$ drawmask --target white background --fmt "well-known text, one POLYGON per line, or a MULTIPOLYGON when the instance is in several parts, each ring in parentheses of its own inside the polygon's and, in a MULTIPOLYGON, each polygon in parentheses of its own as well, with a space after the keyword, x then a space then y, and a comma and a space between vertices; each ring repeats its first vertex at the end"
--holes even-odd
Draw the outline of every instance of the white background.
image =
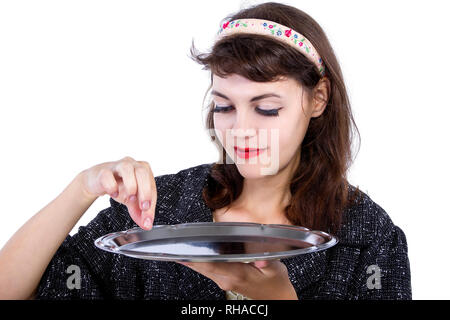
MULTIPOLYGON (((32 216, 57 196, 79 172, 101 162, 117 160, 127 155, 150 163, 155 176, 218 160, 218 155, 204 128, 203 98, 209 82, 208 73, 188 57, 192 38, 201 51, 209 49, 220 22, 225 16, 257 1, 67 1, 15 1, 0 1, 0 101, 1 181, 0 248, 32 216)), ((358 186, 387 211, 395 224, 401 227, 407 236, 414 299, 450 299, 448 269, 450 261, 448 251, 449 218, 448 197, 449 129, 449 41, 447 32, 450 28, 446 1, 323 1, 284 1, 308 13, 321 25, 328 36, 342 67, 356 122, 361 133, 361 148, 349 174, 350 182, 358 186)), ((104 196, 94 203, 71 232, 75 233, 80 225, 86 225, 101 210, 109 206, 109 196, 104 196)))

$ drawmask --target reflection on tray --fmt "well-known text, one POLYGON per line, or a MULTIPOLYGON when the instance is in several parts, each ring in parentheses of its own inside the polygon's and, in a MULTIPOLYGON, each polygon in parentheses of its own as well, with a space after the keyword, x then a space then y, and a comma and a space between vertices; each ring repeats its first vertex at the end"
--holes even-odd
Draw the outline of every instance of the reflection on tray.
POLYGON ((280 252, 285 251, 294 250, 311 247, 313 245, 304 241, 254 236, 235 236, 230 239, 230 237, 204 237, 198 236, 194 238, 190 237, 181 237, 170 239, 143 241, 135 243, 131 243, 121 246, 120 250, 130 250, 139 253, 160 253, 180 255, 206 255, 239 254, 251 254, 280 252))

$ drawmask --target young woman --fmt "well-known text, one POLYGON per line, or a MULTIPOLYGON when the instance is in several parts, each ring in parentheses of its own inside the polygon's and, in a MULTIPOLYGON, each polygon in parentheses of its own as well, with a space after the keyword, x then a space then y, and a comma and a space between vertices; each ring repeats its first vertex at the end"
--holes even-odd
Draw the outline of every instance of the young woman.
POLYGON ((207 127, 220 151, 220 161, 188 168, 177 173, 154 177, 149 163, 129 157, 96 165, 79 173, 61 194, 27 222, 17 231, 0 252, 0 298, 66 299, 71 298, 96 299, 108 298, 157 299, 325 299, 411 299, 410 272, 406 239, 402 230, 392 222, 387 213, 366 194, 350 184, 346 177, 351 161, 352 127, 354 123, 340 67, 323 30, 309 15, 294 7, 277 3, 266 3, 239 11, 224 20, 210 53, 197 53, 193 45, 191 52, 193 59, 211 71, 211 99, 207 121, 207 127), (155 224, 173 224, 203 221, 236 221, 298 225, 335 234, 340 242, 327 250, 279 260, 253 263, 181 263, 141 260, 105 252, 94 247, 94 240, 107 233, 124 230, 137 226, 148 230, 155 224), (81 227, 74 236, 67 235, 82 215, 97 198, 106 194, 111 195, 111 206, 103 210, 86 227, 81 227), (81 280, 79 287, 74 288, 66 283, 72 265, 79 267, 81 280))

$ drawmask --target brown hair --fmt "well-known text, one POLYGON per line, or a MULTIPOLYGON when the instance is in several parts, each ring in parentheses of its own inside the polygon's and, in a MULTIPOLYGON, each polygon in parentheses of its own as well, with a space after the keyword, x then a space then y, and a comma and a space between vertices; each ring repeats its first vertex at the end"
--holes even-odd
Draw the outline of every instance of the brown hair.
MULTIPOLYGON (((331 46, 324 32, 317 22, 304 12, 294 7, 279 3, 269 2, 250 7, 230 15, 224 19, 229 21, 239 19, 252 18, 270 20, 291 28, 306 37, 317 50, 325 64, 326 76, 330 81, 331 89, 326 108, 319 117, 311 118, 308 129, 299 150, 301 154, 301 160, 290 183, 290 189, 292 196, 290 203, 285 209, 286 218, 295 225, 336 233, 342 222, 342 211, 353 202, 360 191, 358 186, 354 193, 350 192, 351 186, 347 179, 347 171, 353 161, 351 157, 352 124, 360 135, 353 118, 348 97, 339 64, 331 46)), ((198 53, 193 42, 190 52, 193 60, 204 66, 203 70, 211 70, 211 84, 206 93, 212 88, 213 73, 222 77, 232 74, 238 74, 250 80, 258 82, 276 81, 282 77, 294 78, 305 90, 310 95, 321 77, 314 65, 299 51, 280 41, 261 35, 233 34, 215 43, 210 53, 198 53)), ((225 161, 226 152, 213 132, 212 138, 221 151, 221 161, 213 165, 202 195, 207 205, 213 209, 223 208, 239 197, 243 187, 243 178, 232 160, 225 161)), ((208 129, 214 129, 213 112, 214 102, 210 102, 206 125, 208 129)))

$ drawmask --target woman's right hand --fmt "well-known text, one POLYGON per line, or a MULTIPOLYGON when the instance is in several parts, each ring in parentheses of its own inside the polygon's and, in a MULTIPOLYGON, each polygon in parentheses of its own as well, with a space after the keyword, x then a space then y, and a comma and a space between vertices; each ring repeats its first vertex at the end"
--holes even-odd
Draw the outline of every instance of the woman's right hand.
POLYGON ((89 197, 96 198, 105 194, 109 194, 115 200, 127 206, 130 216, 137 225, 143 229, 151 229, 154 220, 157 197, 157 192, 155 180, 150 165, 144 161, 136 161, 129 156, 117 161, 101 163, 83 171, 82 174, 82 184, 85 194, 89 197))

